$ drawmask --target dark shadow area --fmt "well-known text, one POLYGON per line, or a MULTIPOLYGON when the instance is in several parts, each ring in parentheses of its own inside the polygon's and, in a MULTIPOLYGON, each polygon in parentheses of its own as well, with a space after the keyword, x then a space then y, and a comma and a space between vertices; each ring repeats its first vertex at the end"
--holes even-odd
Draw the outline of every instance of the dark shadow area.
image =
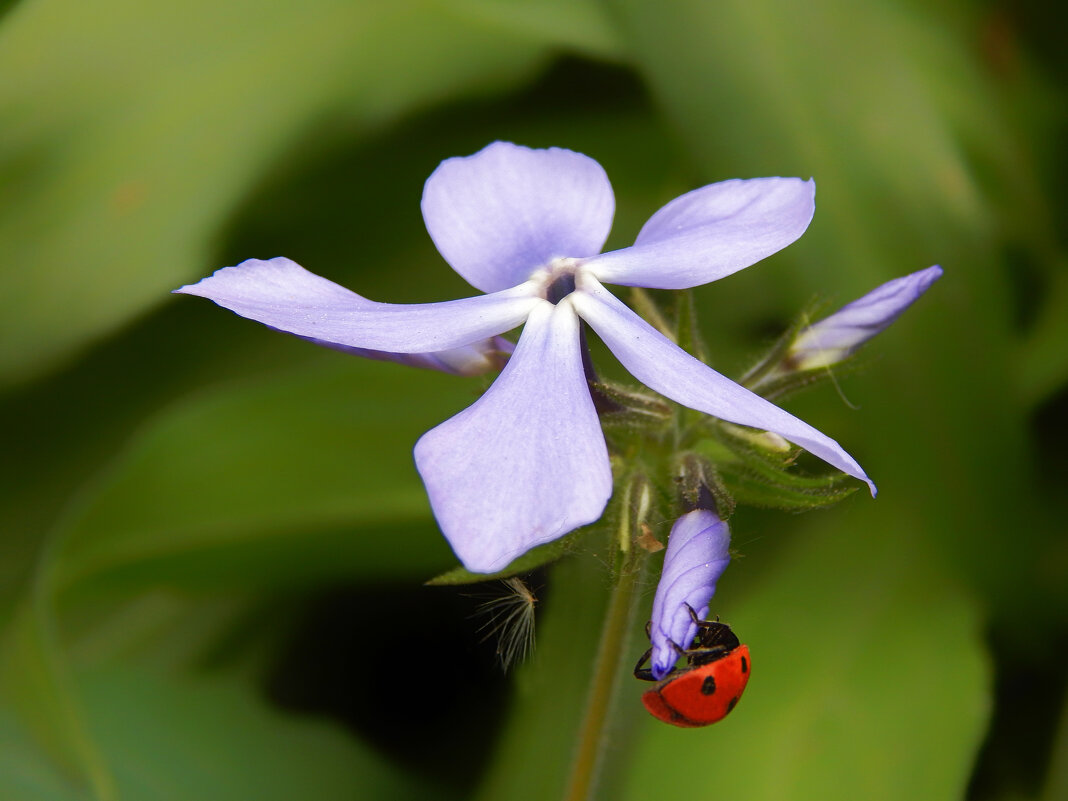
POLYGON ((987 640, 995 662, 993 712, 986 738, 979 753, 966 796, 969 801, 990 801, 1007 798, 1038 798, 1048 771, 1055 734, 1068 688, 1068 628, 1063 626, 1044 639, 1041 647, 1031 649, 1022 647, 1018 636, 999 627, 989 631, 987 640))
POLYGON ((1063 492, 1068 473, 1068 466, 1065 462, 1064 455, 1068 450, 1068 385, 1066 385, 1037 408, 1031 417, 1031 440, 1036 453, 1036 471, 1042 490, 1052 493, 1051 498, 1065 501, 1063 492))
MULTIPOLYGON (((1039 797, 1047 776, 1059 720, 1068 697, 1068 623, 1059 612, 1059 599, 1046 596, 1044 604, 1034 606, 1026 619, 1007 620, 996 612, 986 639, 994 662, 993 715, 966 794, 969 801, 992 801, 1004 798, 1039 797)), ((1063 487, 1067 477, 1064 456, 1068 443, 1068 386, 1042 405, 1032 417, 1031 428, 1039 490, 1049 498, 1050 505, 1065 505, 1063 487)), ((1063 577, 1050 579, 1043 571, 1057 570, 1058 552, 1063 553, 1063 531, 1040 532, 1045 542, 1042 563, 1036 566, 1037 578, 1052 588, 1053 593, 1063 594, 1063 577)), ((1011 512, 1006 515, 1006 525, 1012 527, 1011 512)))
POLYGON ((325 715, 345 725, 363 741, 382 751, 405 770, 423 777, 431 786, 470 791, 493 755, 493 743, 508 712, 509 682, 497 664, 495 640, 481 642, 480 619, 474 618, 480 599, 471 595, 493 590, 489 584, 467 588, 404 586, 352 586, 329 591, 312 604, 297 624, 267 682, 267 697, 286 710, 325 715))

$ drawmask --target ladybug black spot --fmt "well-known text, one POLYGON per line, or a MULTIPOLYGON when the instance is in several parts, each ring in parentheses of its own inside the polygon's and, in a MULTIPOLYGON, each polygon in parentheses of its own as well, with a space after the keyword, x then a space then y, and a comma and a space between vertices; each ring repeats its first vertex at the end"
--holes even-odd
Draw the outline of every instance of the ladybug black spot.
POLYGON ((728 705, 728 713, 734 708, 738 701, 740 696, 735 696, 737 697, 732 698, 728 705))
POLYGON ((742 655, 741 660, 741 671, 743 674, 748 672, 748 663, 746 657, 742 655))
POLYGON ((704 680, 700 690, 703 695, 711 695, 715 693, 716 689, 716 684, 713 676, 709 675, 704 680))

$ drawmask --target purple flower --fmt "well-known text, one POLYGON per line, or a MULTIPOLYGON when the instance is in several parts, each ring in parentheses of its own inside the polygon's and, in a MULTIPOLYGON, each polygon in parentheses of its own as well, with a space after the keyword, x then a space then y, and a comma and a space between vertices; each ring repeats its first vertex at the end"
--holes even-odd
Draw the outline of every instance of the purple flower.
POLYGON ((390 354, 429 354, 472 346, 525 323, 521 338, 498 379, 472 406, 423 435, 415 447, 415 459, 439 525, 465 567, 474 572, 496 572, 525 552, 599 518, 612 492, 612 480, 606 445, 584 376, 579 322, 585 320, 636 379, 676 402, 731 422, 777 433, 874 488, 859 465, 834 440, 716 372, 678 348, 605 289, 601 282, 665 289, 693 287, 729 275, 787 246, 804 232, 814 211, 814 184, 789 177, 723 181, 682 195, 658 211, 644 226, 632 247, 599 255, 614 216, 614 193, 600 164, 581 154, 558 148, 535 150, 497 141, 470 157, 446 159, 426 181, 421 208, 430 237, 453 269, 484 295, 440 303, 400 305, 371 302, 284 259, 244 262, 177 291, 206 297, 241 315, 332 347, 390 354))
MULTIPOLYGON (((515 347, 513 343, 499 336, 495 336, 467 346, 434 352, 420 353, 397 353, 345 346, 311 337, 300 337, 306 340, 343 352, 376 360, 391 361, 411 366, 459 375, 470 376, 480 375, 491 370, 501 370, 515 347)), ((274 264, 302 270, 298 265, 284 258, 277 258, 267 262, 257 262, 262 265, 274 264)), ((249 265, 259 260, 248 260, 239 266, 249 265)))
POLYGON ((889 281, 801 332, 788 351, 785 360, 793 370, 808 370, 832 365, 845 359, 867 341, 886 328, 939 279, 943 273, 942 267, 935 266, 889 281))
POLYGON ((651 668, 654 677, 659 680, 671 671, 678 658, 678 653, 672 643, 683 649, 689 648, 697 632, 697 627, 690 614, 691 608, 701 620, 707 616, 709 602, 715 593, 717 581, 730 563, 729 547, 730 537, 728 525, 712 511, 700 509, 685 514, 676 521, 670 533, 661 576, 654 599, 649 633, 653 648, 651 668))

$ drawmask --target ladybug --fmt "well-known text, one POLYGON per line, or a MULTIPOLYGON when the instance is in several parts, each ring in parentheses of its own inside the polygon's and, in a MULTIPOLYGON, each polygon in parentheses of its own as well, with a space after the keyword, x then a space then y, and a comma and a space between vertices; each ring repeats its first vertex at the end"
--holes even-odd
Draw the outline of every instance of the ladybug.
MULTIPOLYGON (((671 642, 680 655, 687 658, 687 666, 674 670, 642 695, 643 704, 652 715, 662 721, 683 728, 702 727, 722 720, 737 704, 749 679, 751 665, 748 646, 741 643, 728 625, 717 621, 701 621, 691 607, 690 614, 699 628, 691 648, 686 650, 671 642)), ((652 654, 651 647, 636 664, 634 677, 648 681, 656 681, 650 669, 642 668, 652 654)))

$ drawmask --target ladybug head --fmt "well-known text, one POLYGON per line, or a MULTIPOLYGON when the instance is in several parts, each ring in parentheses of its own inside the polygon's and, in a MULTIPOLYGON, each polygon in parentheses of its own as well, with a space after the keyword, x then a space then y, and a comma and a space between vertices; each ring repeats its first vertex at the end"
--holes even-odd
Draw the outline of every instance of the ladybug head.
POLYGON ((725 652, 732 651, 740 645, 738 637, 734 634, 729 625, 715 621, 705 621, 700 624, 693 645, 693 649, 721 649, 725 652))

